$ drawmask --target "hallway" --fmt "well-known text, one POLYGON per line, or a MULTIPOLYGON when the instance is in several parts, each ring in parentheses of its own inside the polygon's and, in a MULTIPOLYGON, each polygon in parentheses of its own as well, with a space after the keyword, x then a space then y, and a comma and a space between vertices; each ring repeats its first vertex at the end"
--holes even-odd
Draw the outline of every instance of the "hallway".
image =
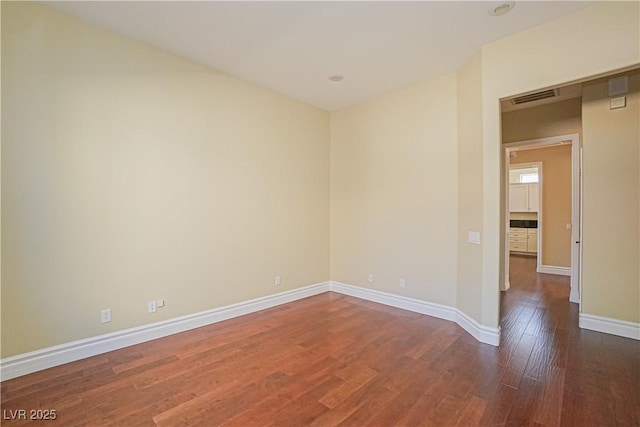
POLYGON ((501 293, 501 313, 502 343, 498 351, 500 364, 508 366, 508 373, 502 382, 503 386, 517 388, 517 392, 503 389, 491 406, 498 407, 505 405, 512 406, 508 424, 530 425, 536 422, 545 425, 610 426, 640 426, 640 343, 633 340, 578 328, 578 304, 569 303, 569 277, 535 273, 536 257, 512 256, 510 260, 510 290, 501 293))

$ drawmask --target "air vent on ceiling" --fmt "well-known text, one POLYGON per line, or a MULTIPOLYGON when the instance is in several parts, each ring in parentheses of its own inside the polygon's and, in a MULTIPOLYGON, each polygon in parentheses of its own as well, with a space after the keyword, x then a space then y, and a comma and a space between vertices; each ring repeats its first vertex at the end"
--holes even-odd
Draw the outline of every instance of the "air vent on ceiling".
POLYGON ((559 95, 557 89, 551 89, 547 90, 516 97, 511 100, 514 105, 518 105, 535 101, 543 100, 544 99, 556 97, 559 95))

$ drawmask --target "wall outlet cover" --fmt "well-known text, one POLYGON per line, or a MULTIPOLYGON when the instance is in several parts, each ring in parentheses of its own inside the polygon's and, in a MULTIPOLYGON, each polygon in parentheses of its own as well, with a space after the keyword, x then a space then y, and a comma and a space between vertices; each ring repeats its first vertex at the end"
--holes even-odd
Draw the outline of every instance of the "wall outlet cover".
POLYGON ((101 311, 101 323, 106 323, 111 322, 111 310, 109 309, 104 309, 102 310, 101 311))

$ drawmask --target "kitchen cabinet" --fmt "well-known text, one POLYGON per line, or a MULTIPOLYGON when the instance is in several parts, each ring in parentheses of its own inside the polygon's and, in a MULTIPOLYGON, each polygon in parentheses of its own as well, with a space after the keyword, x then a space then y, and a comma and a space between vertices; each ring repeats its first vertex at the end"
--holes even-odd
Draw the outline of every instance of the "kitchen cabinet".
POLYGON ((537 246, 538 230, 534 228, 515 228, 511 227, 509 235, 509 250, 514 252, 537 253, 537 246))
POLYGON ((510 184, 509 193, 509 204, 510 212, 539 212, 539 183, 530 183, 528 184, 510 184))
POLYGON ((509 251, 523 252, 527 252, 527 229, 521 228, 510 228, 509 243, 509 251))
POLYGON ((529 212, 538 212, 539 210, 540 199, 539 188, 539 183, 530 183, 532 184, 527 184, 528 188, 528 197, 527 197, 529 212))

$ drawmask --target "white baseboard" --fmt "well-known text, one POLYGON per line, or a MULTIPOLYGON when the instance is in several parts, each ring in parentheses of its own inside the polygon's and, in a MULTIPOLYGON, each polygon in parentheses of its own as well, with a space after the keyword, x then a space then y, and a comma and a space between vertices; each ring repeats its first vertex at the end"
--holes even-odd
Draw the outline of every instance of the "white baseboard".
POLYGON ((501 335, 501 327, 495 328, 482 325, 462 311, 456 308, 456 317, 455 322, 476 339, 480 342, 499 347, 501 335))
POLYGON ((581 313, 579 315, 579 327, 581 328, 605 333, 633 339, 640 340, 640 323, 631 322, 581 313))
POLYGON ((571 276, 571 268, 569 267, 565 267, 545 265, 541 265, 539 270, 537 272, 539 273, 559 275, 567 276, 571 276))
POLYGON ((347 295, 455 322, 480 342, 496 346, 500 343, 500 329, 483 326, 461 311, 452 307, 414 299, 336 282, 324 282, 235 304, 146 325, 80 340, 5 358, 0 361, 0 379, 3 381, 71 362, 141 343, 230 319, 329 291, 333 291, 347 295))
POLYGON ((78 360, 148 341, 164 337, 233 318, 297 300, 329 291, 331 283, 325 282, 235 304, 209 310, 155 323, 80 340, 6 358, 0 360, 0 377, 2 381, 78 360))
POLYGON ((402 309, 427 315, 434 317, 451 321, 455 321, 456 314, 454 309, 449 306, 426 302, 424 301, 374 290, 332 281, 330 286, 332 291, 370 301, 402 309))
POLYGON ((570 292, 569 300, 571 303, 575 303, 579 304, 580 302, 580 297, 577 288, 573 287, 571 287, 570 292))
POLYGON ((483 326, 460 310, 456 308, 383 292, 332 281, 330 286, 332 291, 359 298, 439 318, 455 322, 476 339, 481 342, 495 346, 498 346, 500 341, 500 329, 483 326))

